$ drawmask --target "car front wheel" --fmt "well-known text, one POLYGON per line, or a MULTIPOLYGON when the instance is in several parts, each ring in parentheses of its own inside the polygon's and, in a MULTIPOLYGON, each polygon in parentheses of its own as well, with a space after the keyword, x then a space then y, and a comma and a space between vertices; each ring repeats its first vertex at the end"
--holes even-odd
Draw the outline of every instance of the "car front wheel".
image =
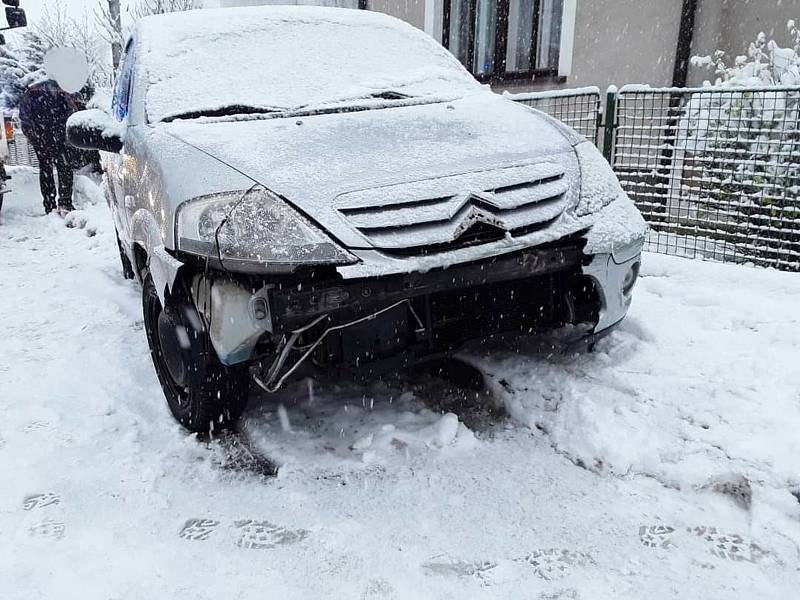
POLYGON ((144 322, 152 359, 169 407, 175 419, 191 432, 205 433, 228 427, 238 419, 246 406, 249 380, 247 364, 227 366, 220 362, 185 286, 178 280, 162 306, 151 276, 145 272, 143 279, 143 308, 144 322))

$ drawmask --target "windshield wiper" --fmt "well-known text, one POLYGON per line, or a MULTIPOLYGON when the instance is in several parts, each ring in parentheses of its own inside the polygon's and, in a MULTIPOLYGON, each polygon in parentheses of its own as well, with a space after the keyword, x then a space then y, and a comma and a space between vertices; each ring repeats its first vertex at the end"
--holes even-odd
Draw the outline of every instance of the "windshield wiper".
POLYGON ((204 109, 189 111, 168 116, 161 121, 168 122, 181 119, 194 119, 202 117, 219 117, 254 114, 268 114, 273 113, 284 112, 288 109, 282 107, 260 106, 254 106, 239 104, 234 104, 212 109, 204 109))
POLYGON ((365 101, 377 99, 390 100, 403 100, 412 98, 413 96, 394 90, 383 90, 349 97, 333 97, 329 99, 301 105, 294 107, 291 111, 303 111, 320 109, 353 103, 359 101, 365 101))
POLYGON ((301 105, 291 108, 272 106, 255 106, 240 104, 233 104, 211 109, 199 109, 170 115, 162 119, 162 122, 171 122, 177 120, 189 120, 204 117, 221 117, 241 115, 288 113, 323 110, 327 108, 340 107, 357 101, 374 100, 405 100, 415 97, 395 90, 382 90, 357 96, 336 98, 324 101, 301 105))
POLYGON ((370 98, 382 99, 391 100, 399 100, 411 98, 413 96, 394 90, 386 90, 369 94, 370 98))

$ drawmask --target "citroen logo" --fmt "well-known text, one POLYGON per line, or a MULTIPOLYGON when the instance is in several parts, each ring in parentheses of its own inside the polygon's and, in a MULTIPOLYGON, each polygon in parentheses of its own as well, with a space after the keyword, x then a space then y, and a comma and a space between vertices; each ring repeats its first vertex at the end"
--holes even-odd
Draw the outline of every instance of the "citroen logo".
POLYGON ((487 207, 499 208, 495 195, 491 192, 479 191, 480 192, 469 191, 458 193, 455 197, 459 206, 454 235, 457 238, 477 223, 482 223, 496 227, 499 229, 504 229, 500 220, 496 216, 486 209, 487 207))
POLYGON ((475 205, 487 205, 493 208, 501 208, 495 195, 492 191, 465 191, 456 195, 458 202, 461 207, 468 203, 475 205))

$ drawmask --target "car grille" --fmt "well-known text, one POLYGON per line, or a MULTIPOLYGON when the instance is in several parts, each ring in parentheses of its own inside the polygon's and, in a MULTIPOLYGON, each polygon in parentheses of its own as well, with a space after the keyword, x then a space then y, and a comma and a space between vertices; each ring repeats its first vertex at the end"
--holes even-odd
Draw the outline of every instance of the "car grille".
POLYGON ((568 179, 562 164, 547 162, 452 176, 394 186, 387 186, 349 193, 337 198, 336 209, 376 248, 403 256, 445 251, 501 239, 506 233, 517 234, 546 228, 560 216, 568 204, 568 179))

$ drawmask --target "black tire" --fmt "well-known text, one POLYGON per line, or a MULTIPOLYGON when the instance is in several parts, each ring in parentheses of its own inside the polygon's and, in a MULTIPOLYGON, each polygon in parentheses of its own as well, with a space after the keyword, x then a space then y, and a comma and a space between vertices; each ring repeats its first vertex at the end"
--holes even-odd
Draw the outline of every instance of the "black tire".
POLYGON ((135 278, 135 272, 129 258, 124 251, 124 250, 122 245, 117 232, 116 237, 119 253, 122 269, 123 275, 125 279, 131 280, 135 278))
POLYGON ((178 280, 166 302, 167 308, 163 310, 151 276, 146 271, 143 275, 143 305, 144 323, 153 363, 170 410, 176 420, 191 432, 200 433, 214 432, 229 427, 236 422, 246 407, 249 384, 249 371, 247 363, 227 367, 219 361, 188 293, 178 280), (182 328, 186 335, 177 332, 182 328))

